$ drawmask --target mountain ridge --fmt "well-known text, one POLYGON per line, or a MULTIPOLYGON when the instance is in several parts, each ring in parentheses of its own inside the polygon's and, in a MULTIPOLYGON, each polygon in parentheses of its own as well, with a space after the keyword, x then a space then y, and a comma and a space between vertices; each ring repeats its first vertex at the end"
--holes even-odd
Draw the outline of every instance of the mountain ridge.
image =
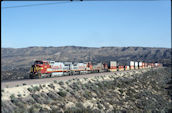
POLYGON ((73 61, 80 62, 89 61, 95 62, 115 60, 122 62, 125 62, 130 60, 139 61, 156 62, 165 63, 162 60, 166 59, 170 61, 171 57, 171 49, 169 48, 161 48, 141 47, 95 47, 90 47, 74 46, 70 46, 50 47, 37 47, 33 46, 35 47, 19 48, 15 48, 17 49, 11 48, 1 48, 2 69, 4 69, 4 65, 6 67, 13 65, 17 68, 25 65, 30 66, 31 62, 35 59, 44 59, 62 61, 73 61))

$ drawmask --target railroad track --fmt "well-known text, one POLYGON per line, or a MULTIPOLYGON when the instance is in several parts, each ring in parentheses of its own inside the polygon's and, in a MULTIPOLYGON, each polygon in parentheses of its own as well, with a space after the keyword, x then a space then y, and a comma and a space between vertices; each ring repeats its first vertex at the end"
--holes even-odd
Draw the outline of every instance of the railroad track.
POLYGON ((9 88, 18 86, 22 86, 24 84, 29 85, 36 84, 40 84, 49 82, 53 82, 54 80, 59 81, 64 81, 69 80, 75 78, 89 78, 95 76, 111 75, 115 73, 121 73, 135 71, 140 71, 138 70, 126 70, 128 71, 123 71, 109 72, 99 73, 95 73, 80 75, 64 76, 62 76, 50 78, 34 79, 25 79, 21 80, 7 81, 3 81, 1 82, 1 86, 2 90, 4 88, 9 88))

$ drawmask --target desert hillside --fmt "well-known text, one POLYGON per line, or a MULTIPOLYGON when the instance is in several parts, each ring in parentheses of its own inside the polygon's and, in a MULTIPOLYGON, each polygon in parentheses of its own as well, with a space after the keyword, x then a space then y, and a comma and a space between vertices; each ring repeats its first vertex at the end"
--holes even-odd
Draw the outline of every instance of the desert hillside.
POLYGON ((110 113, 133 112, 141 112, 148 113, 157 112, 170 113, 171 109, 171 90, 169 89, 170 85, 170 81, 171 71, 169 68, 160 68, 158 69, 152 69, 136 70, 128 71, 120 73, 114 73, 111 75, 107 75, 97 76, 90 78, 74 79, 63 81, 58 82, 56 81, 44 84, 39 84, 31 85, 23 84, 23 86, 18 86, 11 88, 5 88, 1 90, 2 98, 1 96, 2 103, 1 108, 3 113, 20 113, 18 112, 27 113, 106 113, 110 113))

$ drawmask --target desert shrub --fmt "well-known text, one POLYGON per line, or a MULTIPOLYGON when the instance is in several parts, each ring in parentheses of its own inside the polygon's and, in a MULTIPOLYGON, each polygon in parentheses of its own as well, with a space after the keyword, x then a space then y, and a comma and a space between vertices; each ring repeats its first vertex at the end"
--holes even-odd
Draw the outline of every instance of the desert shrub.
POLYGON ((24 83, 23 82, 23 86, 28 84, 24 83))
POLYGON ((69 82, 69 80, 65 82, 68 86, 70 81, 69 82))
POLYGON ((67 109, 63 112, 66 113, 82 113, 82 110, 76 107, 72 107, 67 109))
POLYGON ((4 89, 1 89, 1 92, 4 92, 4 89))
POLYGON ((90 80, 89 79, 88 84, 92 84, 92 81, 90 80))
POLYGON ((17 87, 19 87, 18 83, 16 86, 17 87))
POLYGON ((63 112, 60 108, 56 107, 53 107, 51 113, 63 113, 63 112))
POLYGON ((46 85, 44 84, 41 86, 46 87, 46 85))
POLYGON ((13 103, 16 99, 16 98, 13 93, 10 97, 10 98, 13 103))
POLYGON ((96 110, 91 110, 90 108, 86 108, 82 107, 84 108, 74 107, 72 107, 67 109, 63 112, 66 113, 99 113, 101 112, 96 112, 96 110))
POLYGON ((50 113, 50 111, 46 108, 42 108, 38 111, 41 113, 50 113))
POLYGON ((46 93, 41 93, 40 96, 46 99, 48 99, 49 98, 46 93))
POLYGON ((48 96, 54 100, 55 100, 59 97, 55 94, 56 93, 51 92, 47 93, 48 96))
POLYGON ((34 89, 32 90, 36 91, 40 91, 40 87, 36 86, 32 88, 34 89))
POLYGON ((31 97, 29 97, 29 100, 28 98, 26 102, 28 105, 32 105, 36 103, 34 99, 31 97))
POLYGON ((120 88, 119 91, 122 95, 123 91, 122 88, 121 90, 120 88))
POLYGON ((10 86, 6 85, 6 89, 7 88, 10 86))
POLYGON ((85 97, 87 99, 91 99, 92 97, 91 92, 90 92, 86 90, 83 95, 83 97, 85 97))
POLYGON ((40 83, 39 88, 42 89, 43 89, 43 87, 40 83))
POLYGON ((40 95, 35 94, 31 94, 32 97, 37 103, 42 104, 44 103, 44 101, 40 96, 40 95))
POLYGON ((72 89, 78 91, 80 88, 78 84, 77 83, 73 83, 72 85, 72 89))
POLYGON ((89 79, 85 77, 84 76, 84 80, 87 81, 89 79))
POLYGON ((54 101, 53 100, 49 98, 45 100, 43 100, 44 105, 45 104, 50 104, 54 101))
POLYGON ((39 109, 34 106, 33 106, 31 107, 30 107, 28 111, 30 112, 28 113, 38 113, 39 111, 39 109))
POLYGON ((55 86, 53 84, 49 84, 48 86, 53 89, 55 89, 55 86))
MULTIPOLYGON (((101 111, 97 109, 93 109, 92 112, 95 113, 101 113, 101 111)), ((108 113, 109 113, 109 112, 108 111, 108 113)))
POLYGON ((109 109, 109 106, 105 101, 104 105, 106 109, 109 109))
POLYGON ((21 97, 21 94, 16 95, 19 97, 21 97))
POLYGON ((101 95, 100 89, 98 89, 94 91, 96 93, 97 97, 101 97, 102 93, 101 95))
POLYGON ((60 80, 59 85, 64 85, 64 83, 65 82, 61 81, 60 80))
POLYGON ((97 106, 99 109, 102 109, 103 107, 99 102, 97 106))
POLYGON ((97 82, 97 86, 101 89, 104 89, 104 87, 103 83, 99 82, 98 84, 97 82))
POLYGON ((75 106, 79 108, 84 108, 83 104, 79 102, 78 103, 77 102, 75 106))
POLYGON ((16 108, 14 111, 14 113, 28 113, 27 109, 25 108, 16 108))
POLYGON ((87 89, 86 88, 84 84, 81 84, 82 91, 83 90, 87 89))
POLYGON ((65 97, 67 93, 64 91, 59 91, 58 94, 63 97, 65 97))
POLYGON ((72 90, 68 92, 72 95, 75 95, 75 92, 72 90))
POLYGON ((32 93, 37 92, 35 91, 40 91, 40 87, 36 86, 32 87, 26 89, 32 93))
POLYGON ((26 89, 29 90, 27 91, 33 92, 33 89, 30 87, 26 89))
POLYGON ((57 80, 54 80, 54 83, 57 83, 57 80))
POLYGON ((68 92, 70 92, 70 90, 68 89, 65 90, 68 92))

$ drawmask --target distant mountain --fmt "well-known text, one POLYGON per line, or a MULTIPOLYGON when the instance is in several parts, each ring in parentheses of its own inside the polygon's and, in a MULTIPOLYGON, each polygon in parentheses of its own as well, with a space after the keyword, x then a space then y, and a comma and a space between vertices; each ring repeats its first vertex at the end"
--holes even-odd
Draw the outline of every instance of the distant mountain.
POLYGON ((61 61, 83 62, 85 62, 90 61, 94 63, 101 62, 108 62, 112 60, 117 61, 122 65, 128 64, 130 60, 137 61, 154 62, 158 62, 162 63, 166 65, 170 65, 171 63, 171 49, 169 48, 160 48, 140 47, 100 47, 102 48, 88 47, 69 46, 66 46, 62 47, 38 47, 18 48, 1 48, 1 63, 2 71, 16 70, 21 68, 28 69, 29 72, 29 68, 35 59, 43 59, 61 61))
POLYGON ((99 62, 110 61, 112 60, 119 61, 119 63, 124 64, 131 60, 137 61, 154 62, 160 62, 166 64, 170 63, 171 55, 171 49, 167 48, 158 48, 138 47, 104 47, 98 48, 84 47, 70 46, 67 46, 63 47, 36 47, 20 48, 16 49, 12 48, 2 48, 1 51, 1 56, 2 62, 1 67, 2 65, 2 70, 7 70, 11 69, 28 67, 32 64, 34 59, 44 59, 60 61, 65 61, 82 62, 91 61, 96 63, 99 62))

